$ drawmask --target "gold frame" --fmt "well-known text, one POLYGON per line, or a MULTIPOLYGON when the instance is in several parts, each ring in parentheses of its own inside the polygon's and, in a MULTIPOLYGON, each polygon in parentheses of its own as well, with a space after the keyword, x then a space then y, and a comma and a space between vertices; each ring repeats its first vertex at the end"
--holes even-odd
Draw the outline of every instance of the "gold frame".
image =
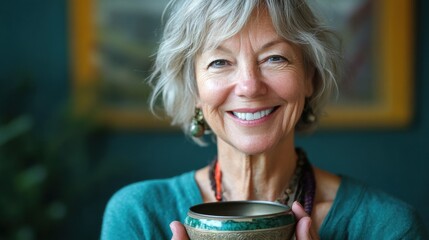
POLYGON ((378 27, 376 30, 378 33, 377 45, 381 47, 379 50, 380 58, 378 75, 381 79, 379 88, 380 101, 369 105, 353 106, 353 108, 341 107, 328 107, 328 117, 323 121, 323 125, 336 128, 341 127, 375 127, 379 128, 406 127, 412 121, 413 111, 414 46, 414 21, 413 17, 414 7, 414 1, 402 1, 378 0, 378 7, 381 11, 377 15, 378 27))
MULTIPOLYGON (((322 126, 329 128, 362 128, 375 127, 379 128, 404 127, 410 123, 413 115, 414 31, 413 13, 414 9, 414 2, 403 1, 377 0, 379 11, 375 19, 378 23, 377 34, 377 44, 380 48, 378 53, 381 59, 379 63, 380 69, 376 72, 381 79, 378 88, 379 100, 370 104, 347 106, 328 106, 326 118, 322 119, 322 126)), ((71 67, 74 102, 77 115, 90 114, 101 124, 116 128, 147 129, 165 129, 169 125, 167 121, 155 118, 148 110, 136 111, 108 108, 97 102, 95 89, 97 85, 97 70, 91 62, 94 40, 94 26, 91 22, 91 14, 94 7, 94 0, 69 0, 70 15, 71 53, 71 67)))

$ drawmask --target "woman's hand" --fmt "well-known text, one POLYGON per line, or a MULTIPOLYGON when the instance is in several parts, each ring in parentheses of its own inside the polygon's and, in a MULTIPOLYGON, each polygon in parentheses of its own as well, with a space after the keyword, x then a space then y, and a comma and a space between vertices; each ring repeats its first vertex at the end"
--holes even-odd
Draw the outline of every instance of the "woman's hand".
POLYGON ((173 240, 189 240, 189 238, 187 234, 186 230, 183 224, 178 221, 172 221, 174 222, 170 223, 170 228, 173 234, 172 239, 173 240))
POLYGON ((311 227, 311 223, 312 221, 308 214, 305 211, 301 204, 295 201, 292 206, 292 210, 297 220, 296 230, 295 233, 296 239, 301 240, 310 240, 319 239, 318 235, 315 230, 315 229, 311 227))

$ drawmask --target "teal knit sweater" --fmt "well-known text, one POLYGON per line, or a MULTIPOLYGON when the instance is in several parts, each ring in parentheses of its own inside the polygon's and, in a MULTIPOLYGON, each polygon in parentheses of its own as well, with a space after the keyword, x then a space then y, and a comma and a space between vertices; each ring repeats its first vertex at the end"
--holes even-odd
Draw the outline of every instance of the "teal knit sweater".
MULTIPOLYGON (((116 193, 110 200, 106 208, 103 220, 101 240, 126 239, 171 239, 169 224, 174 220, 183 221, 190 206, 202 203, 202 198, 194 176, 194 171, 169 179, 144 181, 127 186, 116 193)), ((343 177, 335 200, 319 231, 320 239, 429 239, 426 230, 414 209, 408 205, 383 193, 347 177, 343 177)))

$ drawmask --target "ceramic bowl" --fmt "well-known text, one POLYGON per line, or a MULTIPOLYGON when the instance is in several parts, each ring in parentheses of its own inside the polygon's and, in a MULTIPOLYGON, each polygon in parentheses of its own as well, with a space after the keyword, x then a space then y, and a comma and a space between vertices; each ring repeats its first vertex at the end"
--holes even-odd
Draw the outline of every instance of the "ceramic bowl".
POLYGON ((227 201, 225 202, 217 202, 200 204, 191 207, 184 222, 189 236, 191 240, 238 239, 253 239, 276 240, 282 240, 289 239, 293 236, 295 228, 295 219, 290 207, 277 203, 262 201, 227 201))

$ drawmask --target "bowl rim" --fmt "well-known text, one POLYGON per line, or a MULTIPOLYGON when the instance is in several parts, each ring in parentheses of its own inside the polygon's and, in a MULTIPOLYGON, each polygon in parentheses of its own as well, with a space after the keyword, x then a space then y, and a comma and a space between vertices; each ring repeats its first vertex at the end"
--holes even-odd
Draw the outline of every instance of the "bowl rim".
POLYGON ((187 215, 195 219, 209 219, 220 220, 241 219, 245 219, 252 218, 256 219, 263 218, 268 218, 277 216, 288 215, 293 215, 291 208, 287 205, 275 202, 258 200, 240 200, 238 201, 233 201, 213 202, 203 203, 195 205, 190 207, 187 215), (205 207, 211 205, 231 205, 234 204, 257 204, 275 206, 283 209, 284 210, 273 213, 266 214, 244 215, 222 215, 206 214, 197 212, 196 209, 200 208, 204 206, 205 207))

